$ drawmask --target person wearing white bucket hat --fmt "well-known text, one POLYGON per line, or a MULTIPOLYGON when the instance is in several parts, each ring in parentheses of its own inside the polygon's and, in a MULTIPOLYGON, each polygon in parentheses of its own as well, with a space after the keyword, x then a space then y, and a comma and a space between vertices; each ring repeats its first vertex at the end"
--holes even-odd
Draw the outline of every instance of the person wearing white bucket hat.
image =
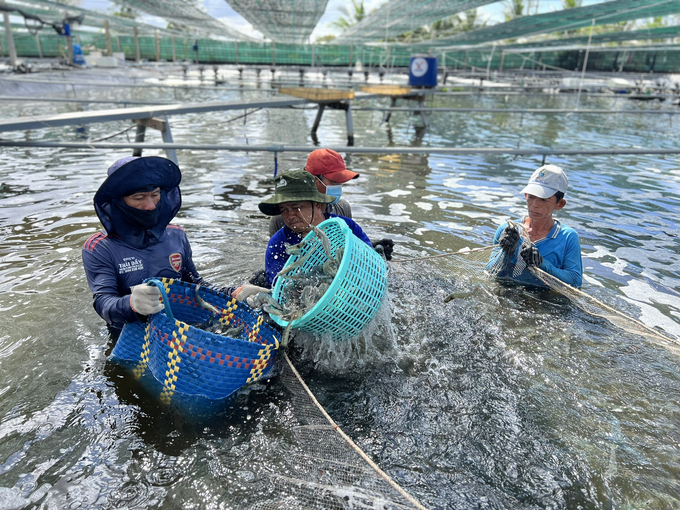
POLYGON ((553 213, 564 208, 566 204, 565 195, 568 185, 568 178, 560 167, 553 165, 544 165, 537 169, 521 192, 525 197, 528 214, 518 223, 526 232, 531 243, 520 243, 520 233, 516 225, 510 222, 505 222, 497 229, 494 239, 494 244, 498 244, 501 249, 489 264, 498 263, 501 256, 505 256, 504 266, 498 274, 499 279, 511 279, 520 283, 539 286, 546 286, 528 271, 522 271, 519 276, 512 277, 515 266, 520 258, 529 267, 535 266, 576 288, 581 286, 583 272, 579 237, 575 230, 553 218, 553 213))

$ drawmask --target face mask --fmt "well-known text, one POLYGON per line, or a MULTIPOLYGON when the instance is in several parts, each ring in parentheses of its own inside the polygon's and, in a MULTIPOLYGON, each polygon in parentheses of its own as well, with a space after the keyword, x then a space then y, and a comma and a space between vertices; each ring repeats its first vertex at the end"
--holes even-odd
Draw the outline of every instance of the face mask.
POLYGON ((342 185, 326 185, 326 189, 325 194, 330 196, 335 197, 335 200, 330 204, 334 204, 338 202, 342 195, 342 185))
POLYGON ((139 228, 143 230, 148 230, 154 227, 158 221, 161 209, 161 202, 159 202, 155 209, 150 211, 137 209, 129 206, 124 202, 122 198, 116 198, 113 203, 132 226, 139 228))

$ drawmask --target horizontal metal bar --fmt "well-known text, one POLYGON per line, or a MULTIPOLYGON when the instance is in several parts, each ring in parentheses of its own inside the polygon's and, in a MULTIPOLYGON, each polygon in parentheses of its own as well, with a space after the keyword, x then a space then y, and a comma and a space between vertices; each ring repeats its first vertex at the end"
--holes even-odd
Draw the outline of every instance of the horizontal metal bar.
POLYGON ((172 102, 152 101, 143 101, 129 100, 125 101, 107 100, 80 99, 76 98, 59 98, 43 97, 21 96, 0 96, 0 101, 15 101, 28 103, 35 102, 50 102, 73 103, 96 104, 104 104, 125 105, 129 104, 142 105, 151 105, 176 104, 172 102))
POLYGON ((151 106, 134 108, 124 108, 83 112, 73 112, 64 114, 30 117, 22 117, 0 121, 0 132, 5 131, 27 130, 81 124, 127 120, 131 120, 154 117, 231 110, 240 110, 271 107, 276 108, 300 105, 307 103, 306 99, 292 98, 278 98, 276 99, 214 103, 195 103, 151 106))
POLYGON ((665 111, 657 110, 624 110, 602 109, 574 110, 576 109, 521 109, 509 108, 503 109, 481 108, 451 108, 429 107, 352 107, 353 111, 374 111, 397 112, 450 112, 454 113, 458 112, 463 113, 510 113, 533 114, 545 115, 554 114, 660 114, 671 115, 680 114, 680 110, 669 110, 665 111))
MULTIPOLYGON (((680 147, 673 149, 638 148, 630 149, 623 148, 607 149, 559 149, 474 148, 392 147, 327 146, 326 148, 345 153, 360 154, 419 154, 442 155, 499 154, 528 156, 535 155, 637 155, 652 154, 663 155, 680 154, 680 147)), ((0 140, 0 146, 13 147, 70 148, 79 149, 160 149, 249 152, 310 152, 320 147, 313 146, 253 145, 188 144, 184 143, 107 143, 22 141, 0 140)))

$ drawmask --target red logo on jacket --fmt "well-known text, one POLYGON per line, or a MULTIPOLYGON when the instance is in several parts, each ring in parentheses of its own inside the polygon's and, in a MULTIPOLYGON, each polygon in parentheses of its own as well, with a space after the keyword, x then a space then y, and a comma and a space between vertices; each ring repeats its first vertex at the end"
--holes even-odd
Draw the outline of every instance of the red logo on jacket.
POLYGON ((179 272, 182 266, 182 255, 179 253, 174 253, 169 256, 169 258, 170 264, 173 269, 178 272, 179 272))

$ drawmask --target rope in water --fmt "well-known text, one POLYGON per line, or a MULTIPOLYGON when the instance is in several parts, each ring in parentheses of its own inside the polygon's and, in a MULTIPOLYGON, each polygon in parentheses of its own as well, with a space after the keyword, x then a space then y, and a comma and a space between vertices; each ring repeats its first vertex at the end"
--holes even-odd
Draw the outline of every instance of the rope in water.
POLYGON ((373 468, 378 475, 388 483, 405 498, 419 510, 426 510, 426 508, 422 505, 402 488, 373 461, 356 445, 350 437, 346 435, 328 414, 308 387, 292 363, 285 351, 283 355, 290 369, 307 393, 309 397, 333 428, 361 457, 365 461, 373 468))

